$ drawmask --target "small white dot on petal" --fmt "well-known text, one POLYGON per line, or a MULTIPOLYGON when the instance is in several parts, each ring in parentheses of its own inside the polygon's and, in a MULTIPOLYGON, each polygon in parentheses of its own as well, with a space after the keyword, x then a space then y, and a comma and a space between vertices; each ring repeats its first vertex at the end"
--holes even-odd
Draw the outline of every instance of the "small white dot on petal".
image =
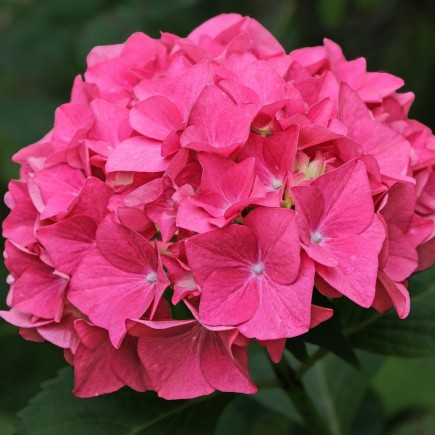
POLYGON ((157 280, 157 274, 155 272, 151 272, 146 276, 146 280, 150 283, 155 283, 157 280))
POLYGON ((314 231, 311 236, 311 240, 312 242, 317 244, 321 242, 323 239, 323 237, 321 233, 317 231, 314 231))
POLYGON ((260 263, 258 263, 252 266, 252 272, 256 275, 262 275, 264 271, 264 264, 260 263))
POLYGON ((274 190, 276 190, 280 189, 283 185, 282 181, 278 179, 273 179, 272 182, 272 186, 274 190))

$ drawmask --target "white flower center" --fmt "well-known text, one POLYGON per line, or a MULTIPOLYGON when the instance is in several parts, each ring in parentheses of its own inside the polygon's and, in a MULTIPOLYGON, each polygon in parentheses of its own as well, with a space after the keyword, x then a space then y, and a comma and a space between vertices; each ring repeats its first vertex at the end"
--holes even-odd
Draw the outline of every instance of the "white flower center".
POLYGON ((314 243, 318 244, 323 240, 323 236, 322 235, 319 231, 316 231, 312 233, 311 237, 311 241, 314 243))
POLYGON ((283 184, 281 180, 277 179, 273 179, 272 182, 272 186, 274 190, 277 190, 281 188, 283 184))
POLYGON ((155 283, 157 280, 157 274, 155 272, 151 272, 146 276, 146 280, 150 283, 155 283))
POLYGON ((260 263, 258 263, 252 266, 252 272, 256 275, 262 275, 264 271, 264 264, 260 263))

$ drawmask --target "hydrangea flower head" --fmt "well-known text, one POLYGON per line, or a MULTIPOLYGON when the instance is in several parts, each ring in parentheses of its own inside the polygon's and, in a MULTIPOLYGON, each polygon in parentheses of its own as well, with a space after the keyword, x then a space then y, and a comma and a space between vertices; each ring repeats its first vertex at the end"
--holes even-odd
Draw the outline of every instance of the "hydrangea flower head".
POLYGON ((70 101, 56 109, 53 129, 39 141, 19 151, 12 159, 21 166, 20 180, 11 182, 5 200, 11 212, 4 222, 5 262, 9 272, 8 311, 0 311, 0 317, 17 326, 25 339, 50 342, 63 349, 75 373, 74 394, 84 398, 115 391, 126 385, 138 391, 154 390, 165 399, 192 398, 219 390, 251 394, 257 390, 249 374, 247 349, 254 339, 267 348, 274 362, 281 358, 285 341, 303 334, 333 316, 333 310, 313 304, 313 289, 330 298, 345 297, 362 307, 384 312, 394 308, 401 319, 409 315, 410 301, 406 280, 414 272, 430 266, 435 261, 435 138, 427 127, 407 117, 414 94, 397 92, 404 82, 391 74, 367 72, 365 59, 347 60, 338 45, 327 39, 323 45, 286 52, 267 30, 250 18, 231 14, 214 17, 185 37, 163 33, 158 40, 136 32, 123 44, 93 48, 88 57, 86 73, 75 79, 70 101))

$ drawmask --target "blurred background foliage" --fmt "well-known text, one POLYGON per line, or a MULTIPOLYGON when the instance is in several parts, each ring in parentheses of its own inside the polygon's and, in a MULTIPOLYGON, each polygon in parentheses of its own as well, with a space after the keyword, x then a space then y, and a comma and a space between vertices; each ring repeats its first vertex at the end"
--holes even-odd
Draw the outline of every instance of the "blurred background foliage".
MULTIPOLYGON (((266 26, 288 50, 300 47, 321 44, 323 36, 332 39, 341 45, 348 59, 363 56, 367 58, 369 70, 384 70, 402 77, 406 83, 405 89, 416 92, 416 100, 410 115, 435 129, 433 105, 435 93, 435 1, 427 0, 140 0, 0 0, 0 182, 2 194, 6 191, 8 180, 17 176, 18 168, 10 163, 10 156, 20 148, 37 140, 51 128, 55 107, 68 100, 71 84, 76 74, 84 72, 86 55, 93 46, 122 42, 134 31, 142 31, 157 38, 160 30, 185 35, 206 19, 223 12, 236 12, 254 17, 266 26)), ((353 424, 353 434, 433 435, 435 431, 435 357, 409 360, 383 357, 383 365, 376 374, 353 424)), ((0 435, 12 434, 16 414, 38 390, 42 381, 52 377, 64 363, 61 353, 48 345, 25 342, 17 334, 15 328, 0 322, 0 435)), ((225 412, 217 433, 236 433, 227 431, 234 413, 239 417, 237 433, 257 434, 304 433, 302 428, 293 425, 293 432, 282 414, 265 408, 260 401, 249 402, 239 399, 225 412), (257 423, 250 418, 254 412, 258 416, 257 423)), ((5 270, 1 269, 0 306, 3 307, 7 291, 5 270)), ((7 215, 7 208, 2 203, 0 210, 2 219, 7 215)), ((434 275, 429 273, 423 285, 429 286, 434 275)))

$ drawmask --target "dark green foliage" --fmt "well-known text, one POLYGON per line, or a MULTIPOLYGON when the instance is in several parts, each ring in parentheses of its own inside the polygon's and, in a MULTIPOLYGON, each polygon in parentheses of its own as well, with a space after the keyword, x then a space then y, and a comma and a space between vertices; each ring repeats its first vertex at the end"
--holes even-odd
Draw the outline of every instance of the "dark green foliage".
POLYGON ((62 370, 56 378, 44 384, 42 390, 19 415, 18 432, 22 435, 131 435, 157 434, 162 435, 201 435, 213 432, 218 418, 225 405, 234 397, 230 394, 218 393, 193 400, 168 401, 158 398, 155 393, 145 393, 141 394, 125 389, 116 394, 106 395, 89 399, 77 399, 72 396, 73 377, 72 368, 62 370))
MULTIPOLYGON (((288 49, 319 44, 325 36, 339 42, 348 58, 366 56, 369 70, 385 70, 403 77, 406 83, 405 89, 416 92, 416 101, 410 115, 434 128, 433 101, 435 94, 435 2, 427 0, 314 0, 224 0, 217 2, 202 0, 0 0, 0 180, 3 196, 9 179, 18 175, 18 169, 9 162, 12 154, 24 146, 36 141, 52 128, 55 107, 68 100, 73 77, 84 71, 86 54, 93 46, 120 42, 136 31, 143 31, 157 38, 161 30, 184 35, 209 17, 224 12, 237 12, 258 18, 288 49)), ((224 410, 217 424, 217 435, 239 433, 250 435, 271 434, 305 434, 291 401, 276 385, 276 380, 264 353, 252 355, 251 367, 255 379, 265 387, 253 397, 239 397, 225 407, 231 396, 224 394, 204 398, 194 402, 164 402, 152 394, 141 395, 125 390, 117 394, 94 399, 78 400, 71 396, 71 369, 64 370, 55 378, 57 370, 65 364, 60 350, 44 344, 26 342, 19 337, 15 329, 0 321, 0 435, 34 435, 156 434, 212 434, 220 412, 224 410), (27 407, 27 402, 39 391, 41 382, 54 377, 27 407), (146 425, 168 411, 172 418, 163 418, 147 429, 146 425), (18 429, 16 413, 24 407, 18 429)), ((362 369, 358 372, 334 356, 327 356, 302 376, 309 393, 336 435, 389 434, 393 435, 434 434, 435 358, 408 360, 361 353, 360 357, 362 369)), ((305 335, 304 341, 318 345, 351 363, 357 362, 349 344, 383 354, 409 357, 435 355, 435 276, 430 272, 418 275, 412 281, 411 292, 413 299, 410 319, 400 322, 393 311, 381 317, 372 310, 363 310, 343 299, 333 303, 341 317, 305 335)), ((292 366, 299 369, 317 349, 299 339, 288 340, 287 348, 299 362, 289 356, 292 366)), ((1 269, 0 306, 3 310, 7 291, 5 270, 1 269)), ((7 215, 7 209, 3 204, 0 208, 1 220, 7 215)))

